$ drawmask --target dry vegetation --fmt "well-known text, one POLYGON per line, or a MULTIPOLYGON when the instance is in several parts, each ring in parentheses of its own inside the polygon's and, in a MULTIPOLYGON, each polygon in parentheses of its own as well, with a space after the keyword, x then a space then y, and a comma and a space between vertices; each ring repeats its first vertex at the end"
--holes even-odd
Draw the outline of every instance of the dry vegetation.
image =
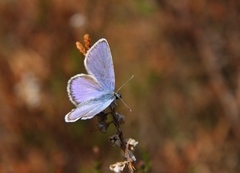
POLYGON ((107 142, 108 134, 104 135, 96 130, 96 119, 69 124, 64 122, 64 116, 74 107, 68 99, 66 89, 67 82, 70 77, 78 73, 85 72, 83 65, 83 57, 75 47, 75 41, 81 41, 85 33, 90 33, 93 43, 103 36, 108 40, 112 51, 115 68, 117 88, 133 74, 136 76, 121 91, 124 100, 134 112, 131 112, 119 102, 118 112, 122 112, 126 117, 124 132, 125 137, 132 137, 139 141, 136 152, 138 161, 136 165, 138 172, 165 173, 236 173, 240 172, 240 1, 234 0, 224 1, 202 0, 184 1, 160 0, 118 1, 58 0, 0 0, 0 172, 43 173, 47 172, 60 173, 110 172, 108 165, 121 159, 119 151, 107 142))

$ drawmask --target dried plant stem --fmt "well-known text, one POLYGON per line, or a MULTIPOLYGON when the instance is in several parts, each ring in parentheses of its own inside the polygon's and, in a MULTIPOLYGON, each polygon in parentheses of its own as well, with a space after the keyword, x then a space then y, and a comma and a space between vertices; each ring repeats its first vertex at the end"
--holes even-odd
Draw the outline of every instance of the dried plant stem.
POLYGON ((122 166, 122 164, 127 164, 129 169, 130 173, 134 173, 135 167, 133 166, 133 162, 137 160, 136 159, 132 152, 133 152, 133 148, 132 147, 136 145, 138 142, 136 144, 128 143, 131 141, 129 138, 127 143, 123 136, 123 133, 120 127, 119 116, 117 112, 116 111, 116 104, 114 103, 113 102, 110 106, 112 118, 113 118, 112 122, 116 128, 117 132, 116 134, 117 136, 120 148, 123 150, 126 161, 123 162, 119 165, 122 166))
POLYGON ((115 126, 117 130, 117 132, 120 142, 120 146, 121 148, 124 152, 125 154, 126 149, 126 145, 125 141, 123 137, 123 133, 120 127, 120 125, 117 119, 116 110, 115 112, 116 108, 115 103, 113 103, 114 104, 111 104, 110 108, 111 110, 111 114, 113 118, 113 123, 115 126))

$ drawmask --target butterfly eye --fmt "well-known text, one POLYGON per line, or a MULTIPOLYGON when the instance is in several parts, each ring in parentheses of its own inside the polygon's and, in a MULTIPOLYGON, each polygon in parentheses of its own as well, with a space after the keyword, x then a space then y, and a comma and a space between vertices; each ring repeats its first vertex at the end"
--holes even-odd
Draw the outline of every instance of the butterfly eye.
POLYGON ((114 94, 116 101, 117 99, 121 100, 124 105, 129 109, 130 112, 131 110, 129 106, 127 106, 127 105, 122 99, 122 98, 121 94, 115 93, 114 94))
POLYGON ((116 93, 114 94, 116 98, 117 99, 121 99, 122 98, 121 94, 116 93))

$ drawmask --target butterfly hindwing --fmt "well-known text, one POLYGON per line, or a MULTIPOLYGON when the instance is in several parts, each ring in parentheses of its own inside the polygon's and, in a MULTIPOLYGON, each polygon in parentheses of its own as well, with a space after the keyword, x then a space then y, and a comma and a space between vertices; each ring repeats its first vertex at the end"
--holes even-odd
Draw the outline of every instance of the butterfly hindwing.
POLYGON ((79 119, 85 120, 86 119, 90 119, 105 109, 113 102, 115 98, 110 95, 108 95, 103 99, 99 99, 93 100, 86 102, 84 102, 81 104, 75 109, 74 109, 65 116, 65 121, 68 122, 74 122, 78 120, 79 119))
POLYGON ((96 81, 91 75, 81 74, 80 74, 73 76, 68 82, 68 84, 67 89, 69 97, 73 104, 74 104, 77 106, 81 103, 99 96, 103 94, 104 90, 96 81))

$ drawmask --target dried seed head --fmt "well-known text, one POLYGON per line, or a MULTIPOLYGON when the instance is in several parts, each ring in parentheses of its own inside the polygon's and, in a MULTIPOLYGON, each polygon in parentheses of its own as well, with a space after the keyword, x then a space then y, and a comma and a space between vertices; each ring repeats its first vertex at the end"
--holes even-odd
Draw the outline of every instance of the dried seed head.
POLYGON ((121 173, 119 172, 123 171, 124 167, 125 169, 126 162, 125 161, 123 162, 118 162, 109 166, 109 169, 115 172, 116 173, 121 173))

